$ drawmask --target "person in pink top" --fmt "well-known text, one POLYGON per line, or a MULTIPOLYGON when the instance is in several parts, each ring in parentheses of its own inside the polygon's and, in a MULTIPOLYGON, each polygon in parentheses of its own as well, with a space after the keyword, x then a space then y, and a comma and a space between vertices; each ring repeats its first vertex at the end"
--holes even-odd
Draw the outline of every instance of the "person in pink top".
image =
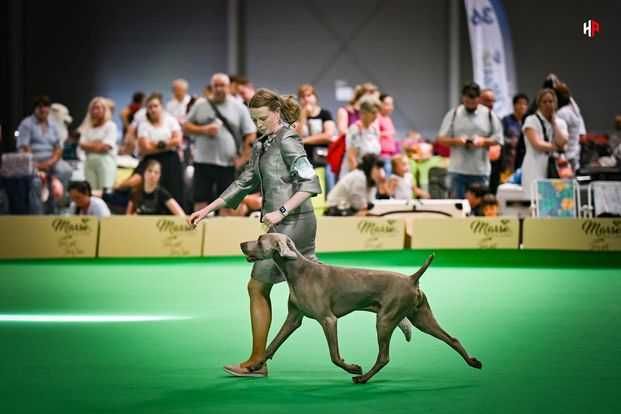
POLYGON ((396 131, 392 120, 391 115, 394 110, 394 100, 392 96, 382 93, 380 96, 381 105, 377 120, 380 136, 380 142, 381 150, 380 157, 387 162, 385 162, 385 167, 387 174, 391 174, 391 162, 389 162, 394 155, 398 153, 398 144, 395 139, 396 131))
POLYGON ((365 97, 373 97, 378 100, 379 96, 379 91, 376 85, 368 82, 358 85, 357 84, 352 100, 347 104, 337 110, 336 117, 337 134, 346 134, 349 127, 360 119, 360 101, 365 97))

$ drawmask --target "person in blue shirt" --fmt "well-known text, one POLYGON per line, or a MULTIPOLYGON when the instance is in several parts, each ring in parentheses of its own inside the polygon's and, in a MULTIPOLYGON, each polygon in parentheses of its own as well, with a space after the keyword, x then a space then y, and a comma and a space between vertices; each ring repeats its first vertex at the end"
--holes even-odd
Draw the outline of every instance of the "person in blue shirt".
POLYGON ((45 96, 35 97, 33 108, 33 114, 23 119, 18 128, 17 146, 19 151, 32 154, 33 163, 38 177, 49 185, 52 197, 56 200, 61 199, 72 175, 72 167, 65 161, 61 159, 62 151, 60 144, 60 136, 57 126, 49 118, 51 104, 49 98, 45 96))

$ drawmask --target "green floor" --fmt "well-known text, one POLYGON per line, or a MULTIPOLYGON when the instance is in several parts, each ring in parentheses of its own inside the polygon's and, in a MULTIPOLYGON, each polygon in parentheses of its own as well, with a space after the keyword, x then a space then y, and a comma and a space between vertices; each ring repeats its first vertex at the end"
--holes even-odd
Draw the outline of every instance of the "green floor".
MULTIPOLYGON (((238 379, 225 376, 220 366, 238 361, 248 355, 250 339, 245 285, 251 265, 238 258, 209 260, 97 260, 18 262, 0 262, 0 314, 163 315, 192 318, 185 320, 125 323, 66 323, 0 322, 0 413, 299 413, 447 413, 621 413, 621 272, 621 255, 608 253, 492 252, 440 252, 421 282, 439 322, 485 365, 482 371, 471 369, 448 346, 417 331, 412 343, 405 343, 398 331, 392 341, 391 363, 366 385, 353 385, 350 376, 331 364, 322 332, 316 322, 308 319, 281 349, 270 365, 269 379, 238 379)), ((339 320, 340 350, 347 361, 361 364, 366 371, 375 362, 376 348, 373 314, 356 313, 339 320)), ((342 265, 372 267, 411 273, 418 265, 425 253, 396 252, 322 255, 325 262, 342 265)), ((283 283, 273 290, 274 317, 273 334, 285 317, 287 287, 283 283)))

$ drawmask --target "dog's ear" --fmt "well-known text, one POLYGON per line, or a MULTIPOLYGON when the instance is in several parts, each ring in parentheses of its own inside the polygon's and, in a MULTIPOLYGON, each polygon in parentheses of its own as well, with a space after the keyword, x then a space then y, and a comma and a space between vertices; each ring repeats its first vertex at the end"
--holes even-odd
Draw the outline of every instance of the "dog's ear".
POLYGON ((285 241, 286 240, 278 240, 277 249, 278 252, 281 257, 285 259, 294 260, 298 257, 295 251, 289 246, 290 242, 289 240, 285 241))

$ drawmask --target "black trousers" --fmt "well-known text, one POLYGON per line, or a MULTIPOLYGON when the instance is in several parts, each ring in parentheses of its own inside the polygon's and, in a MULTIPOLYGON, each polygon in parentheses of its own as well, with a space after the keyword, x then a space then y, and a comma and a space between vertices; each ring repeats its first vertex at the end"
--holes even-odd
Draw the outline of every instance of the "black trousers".
POLYGON ((235 167, 224 167, 212 164, 200 163, 194 162, 194 169, 193 183, 194 191, 194 202, 205 202, 210 203, 219 197, 224 191, 235 179, 235 167))

